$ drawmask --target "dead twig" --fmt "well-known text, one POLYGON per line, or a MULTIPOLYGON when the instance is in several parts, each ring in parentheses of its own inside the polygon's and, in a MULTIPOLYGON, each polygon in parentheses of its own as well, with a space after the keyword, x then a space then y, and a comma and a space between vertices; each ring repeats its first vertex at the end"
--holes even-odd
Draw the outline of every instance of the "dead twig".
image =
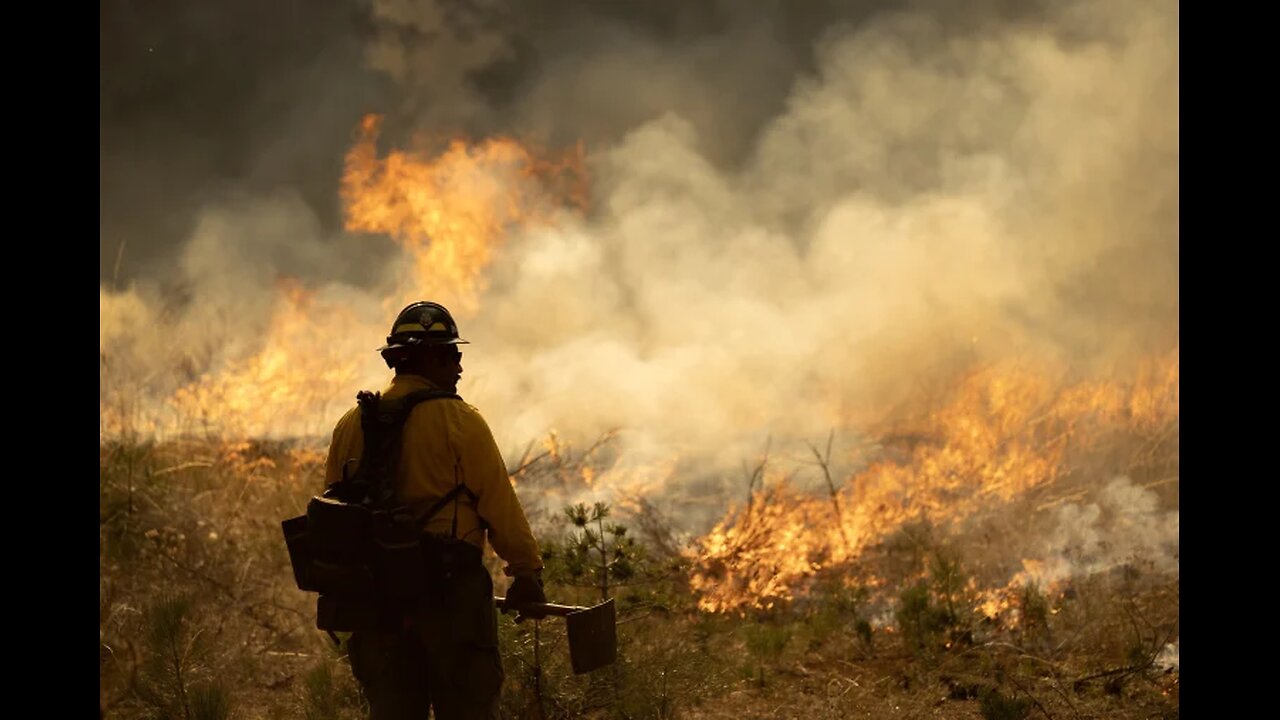
POLYGON ((515 469, 509 470, 508 474, 513 477, 517 477, 524 473, 525 471, 550 454, 549 450, 543 452, 530 460, 528 456, 533 446, 531 442, 522 456, 519 464, 515 469))
POLYGON ((1176 623, 1171 625, 1170 629, 1163 642, 1158 641, 1154 643, 1155 649, 1150 652, 1142 662, 1100 672, 1077 679, 1074 684, 1078 685, 1093 680, 1111 677, 1115 677, 1117 682, 1130 675, 1147 670, 1154 665, 1156 659, 1164 646, 1171 642, 1177 628, 1176 623))
POLYGON ((1031 699, 1033 703, 1045 716, 1049 720, 1053 720, 1053 716, 1049 713, 1042 703, 1029 691, 1021 685, 1012 673, 1006 676, 1013 685, 1021 692, 1031 699))
MULTIPOLYGON (((755 488, 758 481, 763 486, 763 476, 768 462, 771 443, 771 435, 767 437, 764 452, 758 464, 748 475, 747 490, 747 501, 743 521, 743 530, 745 530, 751 519, 756 492, 755 488)), ((743 470, 746 471, 745 461, 743 470)))
POLYGON ((847 552, 849 548, 849 541, 843 523, 842 511, 839 502, 839 494, 831 474, 830 467, 831 452, 834 435, 834 428, 829 434, 825 455, 820 453, 812 443, 806 442, 822 472, 827 485, 843 547, 847 552))
POLYGON ((200 461, 192 461, 173 466, 156 471, 152 473, 151 477, 154 478, 189 469, 200 468, 210 468, 214 467, 213 463, 200 461))

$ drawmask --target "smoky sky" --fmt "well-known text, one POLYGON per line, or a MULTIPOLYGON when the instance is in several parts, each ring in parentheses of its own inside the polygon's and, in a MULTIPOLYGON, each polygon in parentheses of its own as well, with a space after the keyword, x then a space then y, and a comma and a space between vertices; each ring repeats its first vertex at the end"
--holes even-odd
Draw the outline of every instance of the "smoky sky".
MULTIPOLYGON (((325 5, 222 3, 150 9, 120 3, 103 6, 101 338, 104 394, 162 402, 187 382, 213 378, 270 345, 281 275, 298 280, 333 310, 307 317, 309 347, 290 361, 319 375, 359 356, 356 376, 303 384, 319 404, 276 413, 258 432, 322 434, 350 402, 353 386, 376 387, 386 375, 376 355, 405 260, 393 239, 343 232, 337 191, 344 156, 364 113, 384 114, 384 150, 452 136, 514 135, 544 146, 584 142, 593 198, 589 210, 550 227, 514 229, 493 255, 478 313, 459 317, 470 346, 461 392, 486 413, 505 452, 554 429, 577 443, 622 426, 633 458, 671 457, 713 468, 735 467, 772 437, 777 448, 871 421, 975 364, 1023 356, 1097 370, 1178 345, 1178 7, 1169 0, 1025 2, 464 2, 369 0, 325 5)), ((235 407, 278 407, 267 381, 238 386, 235 407)))
MULTIPOLYGON (((725 497, 740 490, 738 469, 765 446, 797 458, 831 432, 846 453, 882 420, 926 413, 966 369, 1011 360, 1097 378, 1132 360, 1175 351, 1179 345, 1178 4, 1170 0, 857 2, 371 0, 316 3, 230 0, 179 4, 106 3, 102 6, 101 135, 101 405, 166 419, 178 390, 214 388, 210 406, 244 417, 244 434, 324 437, 359 388, 378 389, 387 374, 377 355, 408 259, 393 239, 344 232, 338 190, 345 156, 365 113, 383 114, 382 150, 420 148, 453 136, 512 135, 549 148, 583 142, 591 184, 591 207, 548 226, 513 228, 494 252, 477 312, 458 315, 468 345, 460 393, 482 410, 509 461, 548 431, 580 447, 619 427, 622 463, 597 489, 647 487, 702 525, 720 515, 725 497), (318 311, 281 315, 281 276, 313 290, 318 311), (264 354, 286 358, 294 377, 237 372, 264 354), (301 333, 278 335, 281 317, 301 333)), ((1064 539, 1088 535, 1109 504, 1062 518, 1064 539)), ((420 279, 411 299, 430 298, 430 279, 420 279)), ((1116 485, 1113 506, 1134 494, 1116 485)))
MULTIPOLYGON (((814 70, 816 42, 827 33, 868 23, 888 11, 925 11, 948 34, 977 33, 994 20, 1036 22, 1044 3, 1004 1, 899 3, 840 0, 735 2, 714 0, 609 2, 566 0, 528 2, 372 0, 305 3, 294 0, 152 3, 111 0, 101 5, 101 182, 100 277, 104 280, 168 275, 203 206, 232 198, 289 188, 330 232, 342 224, 336 191, 344 154, 361 115, 372 112, 387 115, 386 142, 395 143, 416 131, 477 136, 509 132, 554 144, 582 140, 590 147, 607 146, 638 125, 670 111, 690 121, 705 139, 701 149, 711 162, 730 168, 747 160, 762 127, 781 110, 797 78, 814 70), (613 82, 620 71, 645 73, 645 88, 613 82)), ((351 279, 359 279, 369 259, 353 254, 346 266, 351 279)))

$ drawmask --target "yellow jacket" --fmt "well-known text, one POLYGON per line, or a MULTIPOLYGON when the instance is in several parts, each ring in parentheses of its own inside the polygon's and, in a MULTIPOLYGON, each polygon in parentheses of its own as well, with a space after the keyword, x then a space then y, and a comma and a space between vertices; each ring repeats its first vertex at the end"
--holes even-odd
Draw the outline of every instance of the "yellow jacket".
MULTIPOLYGON (((542 569, 541 553, 509 478, 504 461, 486 422, 475 408, 464 402, 447 398, 422 402, 414 408, 405 422, 401 458, 396 471, 397 499, 419 514, 451 491, 458 480, 478 497, 474 505, 465 492, 459 495, 456 503, 450 502, 433 517, 425 519, 424 532, 449 536, 456 506, 457 536, 483 549, 486 535, 481 520, 488 526, 488 538, 498 556, 508 563, 504 573, 510 576, 531 573, 542 569)), ((345 464, 348 476, 355 471, 364 446, 358 405, 343 415, 334 429, 326 466, 326 487, 341 479, 345 464)), ((381 396, 391 400, 417 390, 435 388, 427 379, 416 375, 396 375, 381 396)))

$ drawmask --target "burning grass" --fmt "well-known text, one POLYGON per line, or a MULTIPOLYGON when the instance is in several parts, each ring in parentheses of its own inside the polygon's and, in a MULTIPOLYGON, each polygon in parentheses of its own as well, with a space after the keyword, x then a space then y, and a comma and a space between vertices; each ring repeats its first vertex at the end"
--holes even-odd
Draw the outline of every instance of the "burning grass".
MULTIPOLYGON (((581 449, 552 433, 510 469, 546 552, 548 595, 560 602, 585 604, 612 595, 619 606, 619 663, 583 678, 570 674, 562 623, 500 624, 507 669, 503 712, 512 718, 1028 717, 1176 717, 1178 713, 1178 359, 1176 351, 1135 367, 1083 378, 1051 365, 1001 362, 972 369, 877 428, 858 427, 834 413, 827 442, 795 436, 777 440, 822 474, 814 492, 799 472, 764 453, 737 508, 713 497, 717 521, 701 528, 677 527, 658 507, 686 482, 676 457, 633 465, 612 430, 581 449), (854 433, 875 442, 852 447, 854 433)), ((314 629, 313 598, 295 589, 278 522, 297 513, 322 482, 322 446, 244 438, 323 436, 367 373, 358 356, 382 370, 362 339, 381 335, 384 318, 425 289, 465 317, 477 309, 490 266, 512 229, 542 223, 587 204, 582 149, 550 155, 509 139, 445 143, 438 153, 378 152, 379 119, 369 117, 348 154, 341 192, 348 232, 387 234, 403 251, 401 273, 370 297, 372 309, 281 278, 257 321, 221 307, 175 319, 128 293, 104 292, 101 355, 100 533, 100 674, 103 706, 108 717, 356 718, 364 712, 341 649, 314 629)), ((778 419, 760 414, 742 422, 761 428, 778 419)))
POLYGON ((743 510, 731 514, 701 540, 691 584, 703 609, 717 612, 767 608, 796 600, 817 576, 829 571, 876 588, 881 583, 875 559, 886 539, 913 523, 937 525, 967 548, 982 548, 983 588, 1054 582, 1088 564, 1093 571, 1127 560, 1126 552, 1149 552, 1176 561, 1177 519, 1157 509, 1159 493, 1177 489, 1177 355, 1142 365, 1131 382, 1053 384, 1046 375, 993 366, 967 376, 938 410, 884 433, 878 454, 863 471, 850 475, 825 498, 795 491, 787 474, 777 474, 769 485, 751 493, 743 510), (1088 534, 1100 530, 1093 526, 1113 520, 1126 528, 1135 523, 1146 523, 1123 536, 1124 546, 1109 552, 1088 534), (1033 547, 1049 537, 1051 547, 1033 547))
MULTIPOLYGON (((565 507, 621 470, 611 434, 579 452, 554 436, 512 468, 547 553, 548 593, 560 602, 589 603, 608 593, 619 601, 620 662, 585 678, 570 674, 562 625, 501 623, 508 678, 503 701, 507 717, 1030 717, 1176 717, 1178 713, 1177 373, 1175 356, 1140 368, 1126 383, 1056 383, 986 368, 956 386, 955 395, 916 423, 890 428, 864 468, 810 495, 762 462, 747 504, 690 544, 645 497, 618 497, 605 517, 565 507), (600 561, 613 562, 611 574, 592 570, 600 561)), ((322 448, 306 444, 183 440, 164 442, 103 442, 100 457, 100 679, 106 716, 359 718, 360 700, 340 651, 313 627, 312 598, 294 589, 278 523, 301 507, 321 481, 322 448)))

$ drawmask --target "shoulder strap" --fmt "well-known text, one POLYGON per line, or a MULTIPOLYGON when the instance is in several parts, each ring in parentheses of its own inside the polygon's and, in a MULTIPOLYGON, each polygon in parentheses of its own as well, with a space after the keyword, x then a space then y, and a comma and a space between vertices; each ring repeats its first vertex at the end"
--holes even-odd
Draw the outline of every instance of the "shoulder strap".
POLYGON ((395 489, 392 480, 395 464, 399 458, 404 424, 412 410, 421 402, 445 398, 462 399, 456 393, 439 390, 418 390, 393 400, 382 398, 379 392, 362 391, 357 394, 363 438, 363 450, 355 475, 342 481, 347 486, 339 491, 351 502, 363 502, 375 505, 387 505, 391 503, 395 489))
MULTIPOLYGON (((460 469, 455 460, 455 484, 453 488, 434 503, 423 513, 417 515, 418 521, 423 525, 445 508, 452 501, 454 505, 454 509, 451 526, 450 536, 457 538, 457 501, 460 496, 465 495, 474 507, 478 507, 479 496, 467 486, 459 475, 460 469)), ((480 521, 482 527, 487 526, 482 517, 480 521)))

